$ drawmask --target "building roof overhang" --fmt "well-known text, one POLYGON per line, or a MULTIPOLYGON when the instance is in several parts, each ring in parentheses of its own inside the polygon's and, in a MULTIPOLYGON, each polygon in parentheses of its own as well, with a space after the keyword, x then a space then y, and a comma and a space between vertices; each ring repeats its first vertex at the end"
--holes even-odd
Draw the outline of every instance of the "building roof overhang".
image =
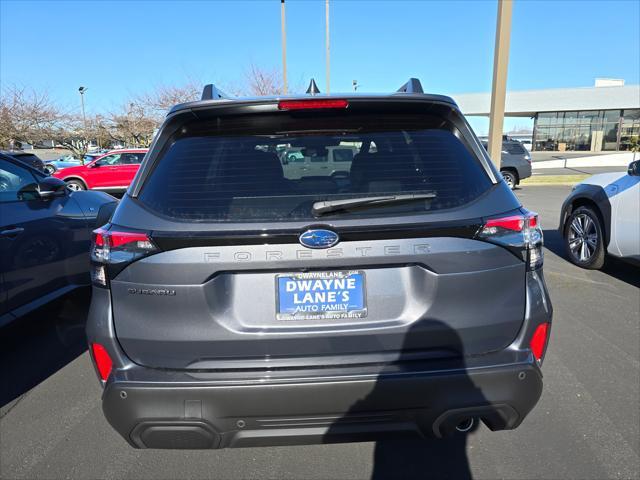
MULTIPOLYGON (((550 89, 518 91, 507 92, 505 110, 505 115, 512 116, 530 117, 540 112, 628 109, 640 108, 640 85, 627 85, 625 86, 610 86, 550 89)), ((490 109, 490 93, 468 93, 451 95, 465 115, 480 116, 488 116, 490 109)))

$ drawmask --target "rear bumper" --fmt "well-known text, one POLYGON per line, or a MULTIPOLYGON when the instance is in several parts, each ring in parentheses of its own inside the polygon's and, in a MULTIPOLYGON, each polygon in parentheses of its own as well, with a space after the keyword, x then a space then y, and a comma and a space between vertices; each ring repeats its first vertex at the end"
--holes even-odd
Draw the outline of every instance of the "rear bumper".
POLYGON ((373 440, 389 433, 411 434, 440 437, 454 432, 456 425, 471 417, 479 418, 492 430, 512 429, 518 426, 538 401, 542 390, 542 376, 534 360, 530 357, 521 363, 487 368, 462 369, 447 371, 415 371, 389 375, 314 379, 288 378, 286 382, 249 384, 235 383, 227 384, 205 381, 163 383, 131 381, 131 372, 116 372, 107 385, 103 397, 103 409, 108 422, 135 448, 218 448, 373 440))
POLYGON ((530 163, 526 162, 527 163, 518 166, 517 169, 520 182, 521 181, 532 176, 532 167, 530 163))
POLYGON ((405 433, 439 437, 454 432, 456 425, 471 417, 479 418, 492 430, 515 429, 538 402, 542 389, 542 373, 529 348, 530 341, 537 326, 552 319, 552 307, 541 271, 527 272, 527 299, 523 326, 511 345, 500 351, 454 359, 412 359, 409 352, 402 353, 396 361, 368 364, 345 361, 342 365, 290 368, 187 370, 153 369, 135 364, 124 354, 116 339, 108 290, 94 288, 87 330, 89 342, 97 342, 106 347, 113 360, 114 368, 103 391, 103 409, 108 422, 135 448, 216 448, 338 442, 370 440, 392 433, 405 433))

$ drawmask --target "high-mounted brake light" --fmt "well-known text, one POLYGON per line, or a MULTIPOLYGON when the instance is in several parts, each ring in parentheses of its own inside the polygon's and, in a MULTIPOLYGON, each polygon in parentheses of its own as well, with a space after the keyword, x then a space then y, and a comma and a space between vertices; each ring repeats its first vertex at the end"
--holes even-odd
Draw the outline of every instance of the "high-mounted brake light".
POLYGON ((100 378, 102 381, 106 381, 110 374, 112 370, 112 361, 106 349, 100 344, 96 343, 92 343, 91 347, 94 361, 100 378))
POLYGON ((534 333, 530 342, 530 347, 534 356, 538 362, 541 362, 545 352, 548 341, 548 339, 550 328, 550 323, 541 323, 536 329, 534 333))
POLYGON ((349 104, 347 100, 343 99, 312 99, 308 100, 283 100, 278 102, 278 110, 303 110, 326 109, 346 109, 349 104))

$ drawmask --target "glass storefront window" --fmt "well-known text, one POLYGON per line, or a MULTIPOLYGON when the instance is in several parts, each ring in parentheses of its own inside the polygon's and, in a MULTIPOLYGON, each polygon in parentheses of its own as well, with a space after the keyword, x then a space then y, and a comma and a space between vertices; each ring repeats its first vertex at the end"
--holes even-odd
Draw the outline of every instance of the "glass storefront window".
POLYGON ((539 113, 537 117, 537 124, 540 126, 544 126, 551 125, 553 121, 554 125, 557 114, 556 112, 551 112, 553 113, 539 113))
POLYGON ((604 126, 604 135, 603 139, 602 150, 616 150, 617 146, 617 141, 618 123, 606 123, 604 126))
POLYGON ((604 121, 607 123, 617 123, 619 120, 621 115, 621 111, 619 110, 607 110, 605 111, 604 112, 604 121))
POLYGON ((578 112, 572 111, 574 112, 564 112, 564 124, 567 125, 574 125, 577 123, 578 119, 578 112))
POLYGON ((578 114, 578 119, 577 123, 583 125, 592 125, 594 126, 601 122, 601 119, 603 115, 603 111, 579 111, 578 114))
POLYGON ((534 150, 539 151, 553 151, 557 150, 556 128, 552 127, 542 127, 536 129, 534 141, 534 150))
POLYGON ((629 149, 634 136, 640 136, 640 109, 629 109, 624 111, 616 110, 553 112, 539 113, 536 119, 533 150, 546 150, 567 151, 576 150, 587 151, 591 150, 595 151, 604 150, 610 151, 629 149), (621 121, 621 114, 625 115, 621 121))
POLYGON ((583 151, 587 151, 591 149, 591 125, 583 126, 578 128, 577 134, 575 142, 575 150, 583 151))
POLYGON ((619 150, 630 150, 635 136, 636 143, 640 134, 640 109, 634 109, 630 110, 623 110, 623 117, 620 132, 620 141, 619 150))
POLYGON ((640 121, 640 109, 628 109, 623 111, 623 113, 624 121, 631 120, 636 121, 640 121))

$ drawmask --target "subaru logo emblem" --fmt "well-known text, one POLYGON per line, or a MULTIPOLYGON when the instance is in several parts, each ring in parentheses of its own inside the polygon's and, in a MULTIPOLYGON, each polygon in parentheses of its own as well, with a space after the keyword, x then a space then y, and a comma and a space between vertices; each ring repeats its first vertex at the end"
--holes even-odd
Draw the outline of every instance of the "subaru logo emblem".
POLYGON ((300 244, 309 248, 320 249, 329 248, 337 244, 339 240, 338 235, 333 231, 322 229, 312 229, 304 232, 299 238, 300 244))

